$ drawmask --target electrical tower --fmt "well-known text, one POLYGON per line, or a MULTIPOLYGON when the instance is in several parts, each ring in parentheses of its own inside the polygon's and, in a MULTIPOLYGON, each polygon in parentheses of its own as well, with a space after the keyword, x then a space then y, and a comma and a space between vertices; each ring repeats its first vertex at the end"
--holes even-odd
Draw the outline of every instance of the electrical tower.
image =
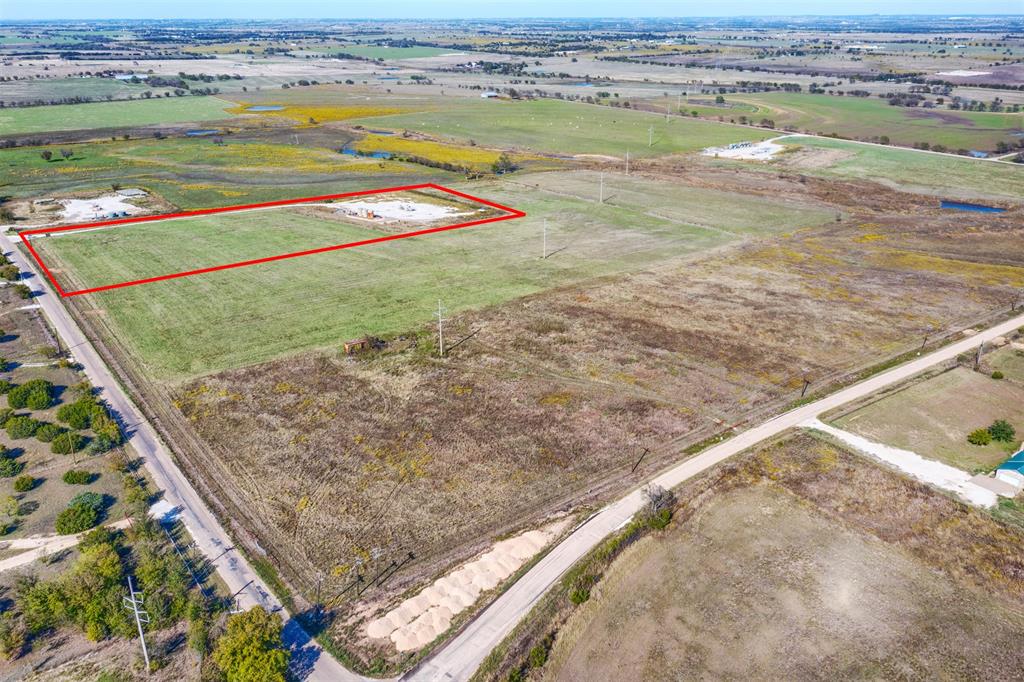
POLYGON ((128 579, 129 591, 129 596, 123 597, 123 602, 124 608, 132 611, 136 622, 146 667, 147 675, 150 673, 150 661, 144 635, 143 624, 148 624, 150 621, 148 614, 143 608, 143 592, 135 590, 130 575, 128 579))

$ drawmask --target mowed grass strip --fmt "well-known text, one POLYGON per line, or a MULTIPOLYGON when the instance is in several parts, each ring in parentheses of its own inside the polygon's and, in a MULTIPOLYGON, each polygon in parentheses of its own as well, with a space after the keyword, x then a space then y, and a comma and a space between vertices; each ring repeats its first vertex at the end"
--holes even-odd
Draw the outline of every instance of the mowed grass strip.
POLYGON ((542 100, 452 100, 452 104, 444 109, 392 116, 381 116, 359 120, 370 127, 414 130, 464 141, 485 139, 489 145, 528 149, 557 154, 600 154, 622 156, 628 151, 635 157, 695 151, 706 147, 746 140, 761 140, 770 137, 772 133, 704 121, 674 117, 666 121, 663 116, 632 110, 546 99, 542 100))
POLYGON ((1024 167, 1016 165, 899 148, 836 140, 797 136, 784 139, 782 143, 820 151, 816 154, 783 155, 779 163, 811 174, 876 181, 898 189, 949 198, 1011 200, 1019 203, 1024 195, 1024 167))
POLYGON ((188 96, 179 98, 161 98, 126 101, 47 106, 24 108, 9 108, 0 110, 0 135, 5 135, 54 131, 88 129, 206 121, 225 119, 232 117, 227 111, 233 104, 215 97, 188 96))
MULTIPOLYGON (((174 381, 310 349, 330 347, 357 335, 396 333, 411 330, 428 321, 440 297, 452 315, 595 277, 647 268, 670 259, 699 253, 741 238, 737 234, 647 214, 640 195, 634 205, 603 204, 533 187, 527 175, 523 185, 496 180, 455 187, 527 212, 526 218, 432 235, 92 294, 99 306, 107 311, 120 338, 136 351, 155 378, 174 381), (548 258, 542 259, 542 224, 548 221, 548 258)), ((305 224, 301 231, 277 224, 270 214, 239 214, 230 231, 202 228, 186 239, 177 229, 183 222, 153 223, 157 231, 96 232, 79 237, 43 239, 48 255, 59 260, 74 279, 91 284, 144 277, 209 261, 211 253, 222 262, 257 256, 267 251, 286 252, 307 248, 312 234, 338 244, 341 223, 305 224), (94 237, 114 242, 83 246, 94 237)), ((751 234, 762 229, 756 218, 762 203, 751 197, 749 205, 751 234)), ((571 179, 551 172, 538 179, 550 190, 571 179)), ((793 218, 813 222, 814 212, 793 218)), ((793 220, 778 221, 780 231, 789 227, 793 220)))

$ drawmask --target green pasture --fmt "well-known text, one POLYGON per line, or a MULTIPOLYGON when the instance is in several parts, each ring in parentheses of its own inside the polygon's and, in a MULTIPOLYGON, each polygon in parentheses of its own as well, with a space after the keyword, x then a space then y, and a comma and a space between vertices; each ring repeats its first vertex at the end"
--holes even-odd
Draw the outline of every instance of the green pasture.
POLYGON ((416 113, 367 118, 358 122, 374 128, 408 129, 465 141, 472 140, 489 145, 519 148, 559 154, 600 154, 622 156, 628 151, 635 157, 688 152, 739 141, 767 139, 771 133, 734 127, 711 122, 673 117, 666 121, 663 116, 628 109, 589 105, 549 99, 537 100, 452 100, 442 108, 416 113))
MULTIPOLYGON (((526 211, 525 218, 444 233, 92 294, 109 316, 115 330, 158 379, 173 381, 315 348, 334 347, 352 336, 408 331, 427 322, 440 297, 452 315, 589 278, 645 268, 659 262, 693 254, 772 229, 786 230, 828 219, 823 213, 755 197, 734 197, 737 207, 732 214, 706 217, 706 226, 690 225, 686 211, 674 213, 667 204, 674 187, 664 186, 647 195, 633 180, 608 181, 618 194, 602 205, 584 192, 592 177, 556 172, 456 185, 460 189, 526 211), (542 225, 547 221, 549 258, 542 259, 542 225)), ((37 244, 65 277, 87 285, 109 283, 380 235, 372 229, 277 210, 145 224, 38 240, 37 244)), ((723 198, 712 192, 706 199, 716 206, 723 198)))
POLYGON ((401 47, 348 45, 338 46, 337 51, 367 58, 391 60, 430 57, 451 53, 455 50, 423 46, 401 47))
MULTIPOLYGON (((966 149, 994 150, 999 141, 1010 143, 1017 139, 1011 134, 1024 128, 1024 114, 954 111, 943 108, 929 109, 890 106, 884 99, 777 92, 725 95, 725 106, 712 106, 683 102, 683 111, 696 111, 702 116, 736 119, 744 115, 756 123, 765 118, 774 120, 777 128, 790 127, 813 134, 838 134, 848 138, 865 139, 886 135, 893 144, 911 145, 921 142, 944 145, 951 150, 966 149)), ((712 94, 698 98, 702 100, 712 99, 712 94)))
POLYGON ((180 97, 144 99, 126 101, 0 109, 0 136, 6 135, 66 130, 89 129, 219 120, 232 117, 225 110, 235 105, 215 97, 184 96, 180 97))
POLYGON ((876 181, 906 191, 919 192, 947 198, 1008 200, 1020 202, 1024 196, 1024 166, 883 146, 860 144, 848 141, 803 137, 794 137, 783 140, 784 144, 839 152, 823 166, 817 161, 804 163, 798 155, 783 155, 777 163, 811 174, 876 181))
POLYGON ((116 184, 127 187, 140 187, 156 193, 179 208, 190 209, 341 192, 425 182, 449 182, 454 174, 417 165, 344 156, 328 149, 304 148, 287 145, 227 139, 223 145, 215 145, 210 138, 168 138, 102 142, 70 145, 75 155, 64 161, 59 152, 62 147, 0 149, 0 192, 10 197, 42 197, 75 192, 105 190, 116 184), (40 154, 46 148, 54 153, 50 161, 44 160, 40 154))

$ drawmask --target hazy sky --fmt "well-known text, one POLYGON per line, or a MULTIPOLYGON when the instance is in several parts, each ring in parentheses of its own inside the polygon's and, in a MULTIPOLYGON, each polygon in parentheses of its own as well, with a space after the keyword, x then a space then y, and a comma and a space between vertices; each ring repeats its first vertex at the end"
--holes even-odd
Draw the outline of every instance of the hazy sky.
POLYGON ((685 16, 712 16, 834 14, 1024 14, 1024 0, 827 0, 776 0, 772 2, 745 0, 635 0, 629 3, 618 0, 224 0, 0 0, 0 20, 38 19, 135 18, 422 18, 685 16))

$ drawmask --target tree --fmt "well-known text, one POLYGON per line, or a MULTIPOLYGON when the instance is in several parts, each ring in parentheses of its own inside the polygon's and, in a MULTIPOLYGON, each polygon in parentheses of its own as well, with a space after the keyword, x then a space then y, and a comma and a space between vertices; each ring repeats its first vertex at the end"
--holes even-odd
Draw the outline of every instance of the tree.
POLYGON ((45 161, 49 161, 52 159, 53 153, 49 150, 45 150, 40 153, 41 159, 42 157, 45 161))
POLYGON ((968 442, 974 445, 982 446, 990 444, 992 440, 992 436, 988 429, 980 428, 982 429, 977 429, 968 434, 967 438, 968 442))
POLYGON ((16 281, 20 276, 20 272, 17 266, 12 264, 7 264, 0 267, 0 277, 7 281, 16 281))
POLYGON ((32 294, 31 289, 27 285, 23 284, 17 284, 12 288, 21 299, 27 299, 31 298, 32 294))
POLYGON ((33 489, 36 484, 36 479, 30 475, 22 475, 15 479, 13 486, 15 491, 21 493, 27 492, 33 489))
POLYGON ((61 153, 62 158, 66 160, 70 158, 74 155, 74 150, 65 148, 60 150, 60 155, 61 153))
POLYGON ((39 410, 47 409, 53 404, 54 385, 48 381, 40 379, 35 379, 10 389, 8 393, 8 406, 15 409, 29 408, 39 410))
POLYGON ((1005 420, 1000 419, 995 421, 992 425, 988 427, 988 431, 992 439, 998 442, 1012 442, 1016 436, 1015 428, 1005 420))
POLYGON ((3 456, 0 456, 0 478, 11 478, 20 475, 24 468, 24 464, 11 457, 5 452, 3 456))
POLYGON ((29 438, 33 436, 41 425, 39 422, 27 416, 17 416, 8 420, 4 426, 9 437, 16 440, 29 438))
POLYGON ((55 528, 58 533, 64 535, 76 534, 95 526, 99 519, 99 510, 85 504, 71 504, 56 516, 55 528))
POLYGON ((284 682, 287 678, 288 663, 290 654, 283 646, 281 635, 283 625, 279 617, 258 606, 243 613, 234 615, 228 620, 226 632, 221 637, 213 654, 213 659, 224 674, 228 682, 284 682))
POLYGON ((496 161, 492 165, 492 171, 496 174, 501 174, 513 172, 518 168, 511 158, 506 153, 502 153, 496 161))
POLYGON ((51 443, 51 452, 55 454, 72 454, 79 451, 84 447, 86 440, 82 435, 72 431, 66 431, 55 437, 51 443))

